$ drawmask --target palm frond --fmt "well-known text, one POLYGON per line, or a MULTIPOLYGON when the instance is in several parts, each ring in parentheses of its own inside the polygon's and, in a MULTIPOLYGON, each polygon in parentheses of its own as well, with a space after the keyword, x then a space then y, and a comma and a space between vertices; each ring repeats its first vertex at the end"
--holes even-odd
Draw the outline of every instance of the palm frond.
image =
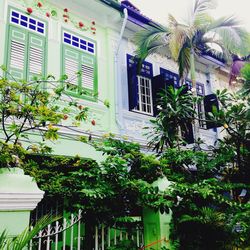
POLYGON ((137 47, 137 50, 135 51, 136 57, 137 57, 141 60, 143 60, 151 53, 152 53, 154 47, 156 46, 156 47, 167 44, 168 42, 169 30, 166 28, 162 26, 158 25, 151 25, 153 26, 149 26, 142 30, 137 33, 134 37, 134 41, 137 47))
POLYGON ((4 231, 0 237, 0 249, 2 249, 1 246, 2 242, 4 242, 6 248, 2 248, 8 250, 21 250, 25 248, 27 246, 34 236, 36 236, 40 231, 41 230, 46 227, 46 226, 59 219, 61 217, 56 217, 49 215, 47 215, 40 219, 33 228, 31 231, 29 228, 27 228, 20 234, 16 237, 11 239, 6 237, 8 236, 7 235, 4 231))
POLYGON ((182 80, 185 76, 186 76, 190 69, 190 48, 186 47, 183 46, 180 51, 178 58, 179 75, 182 80))
POLYGON ((229 63, 232 59, 230 51, 226 46, 225 48, 223 41, 219 40, 221 39, 217 39, 214 37, 203 37, 202 39, 202 43, 204 46, 203 51, 200 52, 202 52, 204 51, 209 53, 217 58, 223 59, 224 60, 229 63))
POLYGON ((189 20, 188 22, 190 27, 192 26, 196 26, 200 27, 201 23, 203 25, 205 24, 200 21, 209 21, 210 18, 208 14, 208 11, 215 8, 216 6, 216 1, 210 0, 195 0, 194 4, 190 11, 190 15, 189 20))
POLYGON ((190 31, 188 28, 188 26, 178 23, 175 18, 171 15, 169 15, 169 23, 171 34, 169 37, 169 48, 171 52, 171 54, 174 60, 177 61, 180 51, 184 44, 188 39, 190 36, 190 31))
POLYGON ((7 244, 7 234, 5 230, 1 233, 0 238, 0 249, 4 249, 6 244, 7 244))
POLYGON ((249 33, 240 26, 240 21, 238 20, 233 16, 228 16, 230 17, 223 17, 213 21, 210 24, 207 28, 207 32, 209 32, 214 35, 217 39, 219 39, 223 42, 223 46, 225 47, 231 52, 236 54, 247 55, 250 53, 250 46, 249 42, 250 40, 249 33))
POLYGON ((215 8, 217 4, 216 5, 216 1, 210 0, 195 0, 195 2, 193 8, 193 14, 194 18, 195 16, 208 11, 209 10, 213 9, 215 8))

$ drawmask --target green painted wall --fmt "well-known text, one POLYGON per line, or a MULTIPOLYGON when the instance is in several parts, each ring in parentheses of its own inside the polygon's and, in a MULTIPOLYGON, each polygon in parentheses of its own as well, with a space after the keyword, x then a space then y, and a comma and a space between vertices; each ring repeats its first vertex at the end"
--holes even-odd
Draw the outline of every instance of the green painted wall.
MULTIPOLYGON (((104 134, 111 133, 118 133, 118 130, 115 119, 115 115, 114 64, 114 47, 110 41, 117 35, 108 24, 107 20, 111 12, 120 18, 120 14, 115 10, 97 1, 83 1, 82 7, 78 2, 79 9, 70 1, 64 1, 63 6, 58 5, 57 1, 45 1, 41 0, 42 7, 38 8, 35 2, 30 0, 11 1, 5 0, 0 2, 0 13, 1 11, 0 24, 1 33, 0 40, 0 64, 6 64, 8 56, 7 49, 8 39, 9 8, 16 9, 23 13, 26 13, 26 8, 31 7, 33 11, 31 17, 38 18, 48 23, 48 29, 46 37, 46 66, 45 70, 47 74, 51 74, 58 78, 63 74, 62 66, 64 60, 62 50, 62 30, 65 29, 73 33, 91 40, 95 41, 97 48, 96 58, 97 66, 96 76, 98 88, 98 101, 92 101, 82 98, 75 98, 80 105, 89 107, 89 112, 87 121, 82 123, 77 129, 100 137, 104 134), (85 31, 79 29, 78 24, 81 21, 89 29, 85 31), (55 10, 56 16, 49 18, 45 16, 47 12, 51 13, 55 10), (107 99, 111 105, 109 109, 102 103, 107 99), (69 15, 68 22, 64 22, 63 14, 69 15), (92 119, 97 123, 94 127, 91 123, 92 119), (96 28, 96 34, 93 34, 92 27, 96 28), (64 8, 68 8, 68 12, 64 12, 64 8), (89 12, 86 8, 86 4, 88 4, 89 12), (91 25, 94 20, 96 25, 91 25), (101 13, 102 19, 100 17, 98 13, 101 13)), ((79 151, 84 152, 79 154, 82 156, 86 155, 95 158, 99 161, 103 158, 87 145, 80 145, 72 140, 72 142, 62 139, 54 145, 51 144, 55 150, 56 154, 74 155, 79 153, 79 151)), ((70 99, 66 97, 58 104, 65 105, 70 99)), ((67 120, 64 124, 71 124, 67 120)))

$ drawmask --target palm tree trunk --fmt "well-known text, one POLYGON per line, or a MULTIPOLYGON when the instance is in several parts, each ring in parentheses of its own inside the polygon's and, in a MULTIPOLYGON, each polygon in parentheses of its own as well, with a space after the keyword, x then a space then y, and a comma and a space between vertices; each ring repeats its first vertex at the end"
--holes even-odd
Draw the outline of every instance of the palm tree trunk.
POLYGON ((191 48, 190 55, 190 71, 191 75, 192 87, 195 88, 196 88, 196 83, 195 68, 195 61, 194 54, 194 50, 195 49, 191 48))
MULTIPOLYGON (((195 64, 194 51, 193 47, 191 47, 190 54, 190 75, 191 73, 192 88, 195 90, 192 92, 194 97, 195 95, 196 97, 196 81, 195 68, 195 64)), ((194 141, 194 146, 195 146, 194 148, 195 150, 197 145, 196 145, 198 129, 198 123, 196 119, 194 119, 193 122, 194 141)), ((195 109, 197 108, 195 107, 194 107, 195 109)))

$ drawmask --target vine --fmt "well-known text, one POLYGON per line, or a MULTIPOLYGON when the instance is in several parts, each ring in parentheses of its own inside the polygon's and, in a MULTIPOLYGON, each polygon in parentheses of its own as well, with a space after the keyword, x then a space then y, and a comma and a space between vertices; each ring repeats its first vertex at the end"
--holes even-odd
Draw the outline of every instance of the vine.
POLYGON ((75 28, 81 31, 88 31, 95 35, 97 30, 96 27, 96 23, 94 20, 89 22, 88 24, 82 20, 80 19, 75 19, 71 13, 70 12, 69 8, 65 7, 64 9, 60 9, 58 10, 55 8, 51 8, 48 3, 44 0, 37 1, 33 1, 23 0, 23 5, 25 9, 26 7, 26 13, 30 15, 34 14, 36 12, 43 16, 46 16, 47 18, 51 18, 58 21, 73 25, 75 28))

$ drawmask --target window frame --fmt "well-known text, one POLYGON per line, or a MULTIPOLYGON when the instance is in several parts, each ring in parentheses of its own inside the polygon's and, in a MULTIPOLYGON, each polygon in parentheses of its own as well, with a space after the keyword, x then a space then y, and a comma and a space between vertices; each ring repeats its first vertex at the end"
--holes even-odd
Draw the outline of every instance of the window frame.
MULTIPOLYGON (((150 78, 143 76, 139 75, 135 76, 137 77, 138 85, 137 83, 138 91, 138 105, 139 109, 135 108, 132 110, 135 112, 142 114, 153 116, 153 106, 152 89, 152 80, 150 78), (150 93, 149 92, 150 101, 149 105, 150 105, 151 112, 147 112, 142 110, 142 103, 141 84, 141 79, 148 80, 149 85, 149 89, 150 93)), ((149 103, 145 103, 147 107, 148 104, 149 103)))
MULTIPOLYGON (((29 62, 30 48, 29 50, 30 44, 30 35, 41 37, 44 41, 43 51, 42 52, 43 58, 43 62, 41 76, 46 76, 47 72, 48 48, 48 22, 36 16, 32 16, 32 18, 44 24, 44 32, 43 34, 33 30, 11 22, 11 15, 12 11, 15 11, 23 15, 29 16, 28 15, 28 14, 21 10, 17 8, 10 5, 8 7, 7 23, 6 26, 4 52, 4 62, 8 70, 10 70, 11 51, 9 50, 11 45, 11 33, 10 33, 13 28, 18 30, 22 33, 24 33, 26 37, 25 40, 24 64, 23 70, 23 77, 20 79, 23 80, 30 81, 29 76, 31 72, 27 72, 30 68, 29 62)), ((18 76, 17 79, 19 79, 18 76)))
MULTIPOLYGON (((85 87, 85 90, 90 92, 88 93, 79 93, 80 91, 84 89, 82 82, 82 75, 78 76, 77 77, 77 72, 82 71, 82 65, 87 65, 85 66, 91 67, 90 64, 85 63, 85 64, 78 60, 78 69, 80 69, 76 72, 77 82, 77 86, 78 90, 75 92, 65 88, 65 93, 66 93, 73 97, 90 101, 98 102, 98 75, 97 54, 97 42, 89 38, 82 36, 82 35, 63 28, 61 31, 61 74, 65 76, 65 49, 69 49, 79 54, 77 55, 82 57, 84 55, 87 57, 91 57, 91 58, 93 62, 93 89, 91 90, 85 87), (94 43, 94 53, 90 53, 87 51, 81 50, 81 49, 64 42, 64 32, 75 36, 81 39, 94 43)), ((63 84, 61 85, 65 87, 65 83, 61 83, 63 84)))

